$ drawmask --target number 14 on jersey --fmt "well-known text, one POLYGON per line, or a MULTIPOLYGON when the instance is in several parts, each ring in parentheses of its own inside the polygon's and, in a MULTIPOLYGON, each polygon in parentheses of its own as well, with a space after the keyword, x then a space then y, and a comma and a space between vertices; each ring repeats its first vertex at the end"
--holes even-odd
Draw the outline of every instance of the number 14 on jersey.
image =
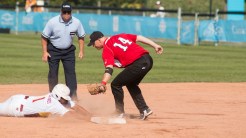
MULTIPOLYGON (((127 39, 125 39, 121 37, 119 37, 118 40, 122 42, 120 43, 131 45, 132 43, 133 42, 127 39)), ((119 47, 120 48, 125 52, 127 49, 129 47, 118 43, 114 43, 114 47, 119 47)))

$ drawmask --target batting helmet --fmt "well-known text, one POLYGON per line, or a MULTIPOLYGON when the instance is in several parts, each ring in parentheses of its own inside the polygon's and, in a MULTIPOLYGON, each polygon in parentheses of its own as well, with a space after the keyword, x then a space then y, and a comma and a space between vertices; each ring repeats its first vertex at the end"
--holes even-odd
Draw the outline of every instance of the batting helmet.
POLYGON ((53 97, 58 100, 62 99, 61 98, 61 97, 66 100, 71 100, 71 97, 69 96, 70 92, 70 90, 66 85, 62 84, 58 84, 53 88, 52 93, 52 97, 53 97))

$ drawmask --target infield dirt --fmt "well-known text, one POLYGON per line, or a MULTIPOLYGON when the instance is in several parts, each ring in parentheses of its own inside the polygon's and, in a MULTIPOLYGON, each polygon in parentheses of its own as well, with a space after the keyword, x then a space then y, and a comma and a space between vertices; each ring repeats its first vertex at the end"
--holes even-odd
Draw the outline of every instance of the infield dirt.
MULTIPOLYGON (((31 118, 0 117, 0 137, 7 138, 18 138, 22 137, 29 138, 45 137, 52 138, 60 137, 81 138, 88 137, 92 138, 125 137, 129 138, 136 137, 151 137, 155 138, 159 137, 172 138, 246 138, 246 82, 241 83, 160 83, 156 84, 152 83, 144 83, 140 85, 144 96, 147 103, 154 113, 147 120, 143 121, 136 119, 139 114, 128 92, 125 88, 125 106, 126 114, 134 118, 127 118, 127 123, 122 125, 115 125, 95 124, 83 119, 83 114, 74 114, 72 118, 65 117, 31 118)), ((99 116, 104 116, 114 112, 114 100, 109 86, 106 94, 93 96, 88 93, 86 89, 86 84, 78 84, 78 90, 79 104, 93 114, 99 116)), ((12 95, 16 94, 41 95, 48 93, 48 85, 44 84, 17 84, 15 85, 0 85, 0 102, 4 101, 12 95)))

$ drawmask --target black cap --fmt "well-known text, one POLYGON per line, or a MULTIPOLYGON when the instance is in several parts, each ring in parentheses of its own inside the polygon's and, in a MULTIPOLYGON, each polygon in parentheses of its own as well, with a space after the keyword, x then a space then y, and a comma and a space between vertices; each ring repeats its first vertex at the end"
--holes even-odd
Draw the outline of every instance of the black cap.
POLYGON ((94 42, 100 38, 102 38, 104 36, 102 32, 98 31, 94 31, 90 36, 90 41, 87 46, 90 46, 94 44, 94 42))
POLYGON ((70 4, 66 2, 62 4, 61 7, 61 11, 72 11, 72 8, 70 4))

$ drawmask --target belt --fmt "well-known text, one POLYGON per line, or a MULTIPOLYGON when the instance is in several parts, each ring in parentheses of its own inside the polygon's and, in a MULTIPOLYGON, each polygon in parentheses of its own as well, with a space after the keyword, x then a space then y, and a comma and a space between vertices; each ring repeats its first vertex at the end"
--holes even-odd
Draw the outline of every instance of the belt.
POLYGON ((55 47, 52 43, 49 43, 50 45, 56 49, 61 50, 66 50, 72 47, 73 45, 74 44, 71 45, 67 48, 63 49, 55 47))

